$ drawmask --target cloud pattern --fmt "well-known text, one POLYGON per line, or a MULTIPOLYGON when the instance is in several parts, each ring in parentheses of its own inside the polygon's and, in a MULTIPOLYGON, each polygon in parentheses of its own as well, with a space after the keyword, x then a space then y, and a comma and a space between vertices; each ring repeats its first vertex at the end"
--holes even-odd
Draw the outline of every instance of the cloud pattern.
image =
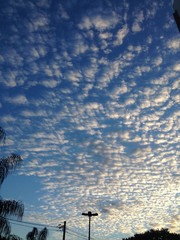
POLYGON ((81 212, 91 210, 99 213, 99 217, 93 219, 92 225, 97 227, 93 234, 99 238, 116 238, 126 236, 152 228, 168 227, 171 231, 178 232, 179 210, 180 199, 179 192, 180 179, 179 174, 179 110, 180 66, 179 57, 180 41, 171 14, 171 3, 166 4, 162 1, 145 1, 143 5, 129 1, 81 1, 55 1, 43 0, 37 1, 16 1, 8 0, 0 3, 1 13, 0 18, 3 28, 0 32, 1 45, 0 58, 1 67, 0 76, 1 94, 0 98, 1 124, 6 130, 8 135, 6 145, 1 147, 4 154, 10 151, 19 152, 25 160, 23 166, 18 173, 18 179, 26 179, 30 198, 26 197, 26 190, 20 181, 17 191, 25 204, 26 209, 24 218, 31 221, 45 222, 56 226, 58 218, 66 220, 70 229, 86 233, 87 221, 81 216, 81 212), (39 188, 31 187, 36 183, 39 188))

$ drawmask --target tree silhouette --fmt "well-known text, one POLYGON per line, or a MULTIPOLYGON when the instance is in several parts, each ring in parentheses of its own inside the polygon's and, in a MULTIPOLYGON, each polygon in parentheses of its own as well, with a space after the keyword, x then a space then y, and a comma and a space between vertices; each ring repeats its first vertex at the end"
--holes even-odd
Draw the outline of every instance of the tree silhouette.
POLYGON ((124 240, 180 240, 180 234, 173 233, 169 233, 168 229, 155 230, 151 229, 152 230, 147 231, 144 233, 136 234, 132 237, 123 239, 124 240))
POLYGON ((46 240, 48 233, 48 231, 46 227, 44 228, 40 231, 38 236, 38 240, 46 240))
POLYGON ((6 134, 3 128, 1 126, 0 128, 0 141, 3 141, 5 143, 6 138, 6 134))
POLYGON ((29 240, 36 240, 38 235, 38 229, 35 227, 34 227, 31 232, 30 232, 26 235, 26 239, 29 240))
MULTIPOLYGON (((15 216, 19 219, 23 219, 22 218, 24 211, 24 206, 21 201, 9 200, 5 200, 0 197, 0 235, 1 237, 5 237, 10 236, 11 228, 10 224, 7 218, 7 217, 11 216, 15 216)), ((11 154, 11 155, 5 158, 0 158, 0 186, 1 186, 5 179, 12 171, 16 169, 16 167, 20 165, 22 161, 22 159, 19 155, 15 154, 11 154)), ((0 128, 0 141, 5 143, 6 135, 5 131, 1 126, 0 128)))
POLYGON ((38 229, 35 227, 34 227, 31 232, 30 232, 26 235, 26 239, 29 240, 46 240, 48 233, 48 231, 46 227, 44 228, 39 232, 38 233, 38 229))
POLYGON ((0 240, 23 240, 23 239, 16 235, 12 234, 10 234, 7 238, 5 237, 1 237, 0 235, 0 240))
MULTIPOLYGON (((0 196, 0 240, 22 240, 19 236, 10 234, 11 230, 11 227, 7 217, 12 215, 18 218, 18 219, 22 219, 22 218, 24 211, 24 206, 21 201, 9 200, 3 200, 0 196)), ((19 155, 15 154, 12 154, 6 158, 0 158, 0 186, 1 186, 7 176, 14 170, 22 163, 22 159, 19 155)), ((38 228, 34 227, 31 232, 30 232, 26 235, 26 239, 29 240, 45 240, 47 239, 48 231, 46 227, 42 229, 42 230, 38 232, 38 228)), ((5 142, 6 138, 6 134, 3 128, 1 126, 0 128, 0 142, 6 143, 5 142)))

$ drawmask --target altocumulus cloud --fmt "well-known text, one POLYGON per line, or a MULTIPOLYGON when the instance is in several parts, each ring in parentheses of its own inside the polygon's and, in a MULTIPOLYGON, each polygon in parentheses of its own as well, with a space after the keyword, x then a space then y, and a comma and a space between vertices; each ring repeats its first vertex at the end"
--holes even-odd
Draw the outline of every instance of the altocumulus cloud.
POLYGON ((87 230, 87 221, 80 217, 82 211, 92 210, 99 213, 99 217, 92 220, 92 230, 97 228, 93 235, 102 238, 117 238, 152 228, 168 227, 172 231, 179 231, 178 225, 179 215, 178 209, 179 199, 178 188, 180 181, 178 173, 179 167, 178 151, 179 111, 179 54, 180 42, 175 31, 175 24, 169 20, 171 12, 170 3, 166 5, 162 2, 146 0, 143 5, 129 2, 107 1, 74 1, 59 3, 55 1, 51 4, 48 0, 40 1, 36 3, 19 1, 18 3, 9 0, 4 3, 0 19, 7 30, 0 30, 2 44, 0 58, 1 65, 0 80, 2 91, 0 98, 1 121, 8 134, 8 146, 2 146, 4 153, 19 152, 25 160, 18 174, 27 181, 26 189, 20 184, 16 197, 21 196, 27 211, 24 216, 25 220, 56 225, 58 219, 67 220, 69 228, 81 232, 87 230))

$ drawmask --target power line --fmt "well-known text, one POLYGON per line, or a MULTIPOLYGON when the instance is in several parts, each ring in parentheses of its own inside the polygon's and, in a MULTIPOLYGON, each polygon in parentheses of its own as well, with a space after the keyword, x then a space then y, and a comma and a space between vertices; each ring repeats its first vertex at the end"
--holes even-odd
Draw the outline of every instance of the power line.
MULTIPOLYGON (((29 228, 33 228, 30 226, 18 223, 15 223, 11 222, 11 224, 19 226, 29 228)), ((48 227, 48 231, 59 232, 61 232, 57 229, 52 229, 48 227)))
MULTIPOLYGON (((6 219, 12 223, 10 224, 14 224, 15 225, 24 227, 29 228, 36 226, 47 227, 48 229, 48 230, 56 232, 61 232, 58 228, 58 226, 53 226, 45 224, 38 223, 25 221, 20 221, 18 220, 5 217, 4 217, 0 215, 0 218, 6 219)), ((82 239, 86 239, 87 240, 87 236, 85 234, 77 232, 77 231, 69 229, 68 227, 67 229, 67 233, 71 235, 73 235, 82 239)), ((95 240, 95 238, 91 237, 92 240, 95 240)))
POLYGON ((81 236, 80 235, 75 233, 71 233, 68 231, 66 232, 69 234, 75 236, 82 239, 86 239, 87 240, 87 237, 81 236))
POLYGON ((77 232, 73 230, 70 230, 68 227, 67 230, 68 231, 74 234, 79 235, 83 237, 87 237, 86 238, 88 237, 84 234, 77 232))
MULTIPOLYGON (((67 231, 73 232, 71 233, 75 235, 81 236, 87 239, 87 235, 77 232, 73 230, 71 230, 68 228, 67 227, 67 231)), ((91 239, 95 240, 95 238, 91 237, 91 239)))
POLYGON ((48 224, 43 224, 32 222, 23 221, 19 221, 15 219, 7 218, 6 216, 6 218, 2 216, 0 216, 0 218, 6 219, 11 222, 13 223, 11 224, 21 225, 19 226, 24 226, 29 227, 26 225, 35 226, 47 227, 48 229, 51 228, 55 230, 59 231, 57 227, 56 226, 46 225, 48 224))

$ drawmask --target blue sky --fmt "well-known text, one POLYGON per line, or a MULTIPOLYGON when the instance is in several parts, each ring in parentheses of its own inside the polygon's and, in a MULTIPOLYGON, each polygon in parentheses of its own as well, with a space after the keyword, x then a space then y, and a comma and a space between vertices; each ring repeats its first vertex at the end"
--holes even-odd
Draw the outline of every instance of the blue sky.
MULTIPOLYGON (((6 130, 7 136, 6 144, 1 146, 1 155, 5 156, 12 152, 20 153, 24 160, 23 166, 6 180, 1 189, 1 195, 5 198, 22 200, 25 205, 23 221, 55 226, 66 221, 69 232, 66 239, 81 239, 71 233, 87 235, 88 220, 80 213, 90 211, 100 214, 92 219, 92 236, 97 239, 118 239, 154 228, 169 228, 170 231, 179 233, 179 222, 180 186, 178 149, 179 145, 180 60, 180 36, 173 17, 172 1, 157 1, 151 0, 137 1, 98 0, 94 1, 60 0, 25 0, 7 0, 0 2, 0 20, 1 24, 0 35, 0 110, 1 114, 0 125, 6 130)), ((17 225, 12 223, 15 233, 24 237, 26 232, 30 231, 32 226, 17 225)), ((51 239, 57 240, 62 234, 55 231, 50 231, 51 239)))

